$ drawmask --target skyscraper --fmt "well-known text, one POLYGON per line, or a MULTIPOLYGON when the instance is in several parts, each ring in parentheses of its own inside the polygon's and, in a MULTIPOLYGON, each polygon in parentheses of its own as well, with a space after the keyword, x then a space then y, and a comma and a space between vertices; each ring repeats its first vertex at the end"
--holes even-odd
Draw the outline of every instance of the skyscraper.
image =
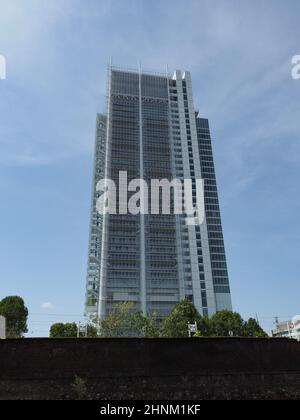
MULTIPOLYGON (((179 300, 186 298, 193 302, 201 314, 210 315, 221 309, 231 309, 231 300, 213 158, 208 119, 200 118, 194 108, 190 72, 176 71, 173 76, 125 70, 113 67, 109 69, 107 113, 97 115, 92 202, 86 296, 86 314, 97 313, 103 318, 115 302, 130 301, 145 313, 154 311, 163 318, 179 300), (201 224, 186 224, 186 214, 142 212, 135 214, 129 213, 118 197, 117 203, 124 211, 119 211, 115 214, 100 214, 95 207, 100 193, 96 189, 98 181, 105 178, 113 179, 119 188, 128 188, 119 178, 120 172, 126 173, 128 182, 139 178, 149 183, 154 179, 181 180, 190 179, 192 188, 192 203, 196 206, 196 180, 204 179, 204 199, 205 217, 201 224)), ((133 191, 128 193, 128 199, 133 196, 133 191)), ((171 201, 174 205, 174 192, 171 201)))

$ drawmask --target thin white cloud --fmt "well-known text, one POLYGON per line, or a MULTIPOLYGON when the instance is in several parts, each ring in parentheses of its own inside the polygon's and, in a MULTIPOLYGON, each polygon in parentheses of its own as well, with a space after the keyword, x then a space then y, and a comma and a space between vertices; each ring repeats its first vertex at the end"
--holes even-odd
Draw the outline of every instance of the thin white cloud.
POLYGON ((50 310, 54 308, 54 305, 50 302, 44 302, 43 304, 42 302, 41 308, 45 310, 50 310))
POLYGON ((0 159, 1 163, 10 165, 15 166, 42 166, 50 164, 51 162, 50 160, 44 157, 35 156, 19 154, 5 154, 0 157, 0 159))

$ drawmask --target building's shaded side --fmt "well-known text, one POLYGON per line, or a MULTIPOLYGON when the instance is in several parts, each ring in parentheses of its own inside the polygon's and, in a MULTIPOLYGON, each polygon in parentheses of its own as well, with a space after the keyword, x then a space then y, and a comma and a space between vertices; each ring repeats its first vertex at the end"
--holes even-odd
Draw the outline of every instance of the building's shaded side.
POLYGON ((227 266, 224 243, 218 194, 215 171, 209 124, 207 119, 197 117, 196 120, 202 180, 204 179, 206 220, 208 235, 209 248, 214 291, 216 299, 216 310, 219 311, 225 309, 232 309, 230 290, 227 266))

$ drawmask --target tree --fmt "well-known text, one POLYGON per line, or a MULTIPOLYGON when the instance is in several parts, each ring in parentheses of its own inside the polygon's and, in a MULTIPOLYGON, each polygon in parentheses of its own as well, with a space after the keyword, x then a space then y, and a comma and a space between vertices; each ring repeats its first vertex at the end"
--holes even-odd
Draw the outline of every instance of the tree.
MULTIPOLYGON (((50 338, 73 338, 78 337, 78 328, 77 324, 74 322, 72 323, 56 323, 51 326, 50 331, 50 338)), ((96 337, 97 335, 97 330, 95 326, 88 323, 87 328, 87 337, 92 338, 96 337)), ((80 332, 79 337, 86 337, 86 333, 82 332, 80 332)))
POLYGON ((131 315, 133 303, 131 302, 121 302, 112 306, 112 307, 106 317, 99 320, 95 319, 94 322, 98 327, 101 337, 125 337, 130 335, 131 331, 131 315))
POLYGON ((262 329, 258 322, 253 318, 249 318, 247 322, 245 322, 245 327, 244 325, 245 331, 245 336, 250 337, 266 337, 268 336, 266 332, 262 329))
POLYGON ((98 334, 98 332, 96 326, 92 325, 93 324, 88 324, 87 329, 87 337, 90 338, 96 338, 98 334))
POLYGON ((210 332, 212 336, 220 336, 224 337, 233 336, 245 336, 245 324, 243 319, 239 313, 226 310, 222 310, 214 314, 210 319, 210 332))
POLYGON ((130 321, 132 333, 138 335, 136 336, 143 337, 154 338, 159 336, 159 330, 157 321, 157 317, 156 313, 151 313, 146 316, 143 315, 142 311, 137 310, 132 313, 130 317, 130 321))
POLYGON ((21 338, 24 334, 28 332, 27 324, 28 314, 28 310, 22 298, 18 296, 9 296, 0 301, 0 315, 6 318, 6 334, 8 338, 21 338))
POLYGON ((197 322, 198 329, 202 335, 207 335, 207 319, 200 316, 194 305, 186 299, 184 299, 177 303, 174 307, 170 313, 162 322, 160 330, 160 335, 163 337, 188 337, 188 323, 193 323, 197 322))
POLYGON ((145 317, 139 309, 133 310, 133 303, 124 301, 114 304, 105 318, 100 319, 94 319, 93 322, 96 329, 102 337, 158 337, 159 333, 156 314, 152 313, 146 316, 145 317))
POLYGON ((77 337, 78 332, 78 328, 75 322, 71 323, 56 323, 51 326, 50 331, 50 338, 72 338, 77 337))
POLYGON ((92 397, 88 389, 87 382, 86 380, 76 375, 73 383, 72 386, 76 399, 77 400, 90 400, 93 398, 92 397))

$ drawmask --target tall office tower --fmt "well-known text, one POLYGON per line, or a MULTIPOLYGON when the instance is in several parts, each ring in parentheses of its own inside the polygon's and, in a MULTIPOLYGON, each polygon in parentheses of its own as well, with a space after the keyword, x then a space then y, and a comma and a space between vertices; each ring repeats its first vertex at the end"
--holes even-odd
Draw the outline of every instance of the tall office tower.
MULTIPOLYGON (((154 74, 119 69, 114 67, 109 69, 107 114, 97 116, 93 186, 86 296, 86 313, 104 317, 116 302, 130 301, 145 314, 154 311, 161 317, 166 316, 178 300, 185 298, 191 300, 202 315, 211 315, 221 309, 231 309, 231 300, 217 190, 208 120, 199 117, 194 108, 190 72, 176 71, 172 78, 165 74, 154 74), (127 184, 134 179, 144 179, 149 186, 152 179, 191 180, 193 205, 196 206, 196 179, 203 179, 205 216, 201 224, 187 224, 185 214, 177 214, 173 211, 168 214, 153 214, 151 210, 134 214, 127 212, 127 202, 117 199, 117 214, 99 214, 95 206, 100 193, 96 189, 98 181, 104 178, 114 180, 118 189, 127 190, 127 184), (127 182, 118 179, 120 172, 127 174, 127 182)), ((130 191, 127 200, 131 199, 137 191, 130 191)), ((170 202, 174 204, 174 190, 170 202)), ((162 197, 158 206, 161 211, 162 197)))

